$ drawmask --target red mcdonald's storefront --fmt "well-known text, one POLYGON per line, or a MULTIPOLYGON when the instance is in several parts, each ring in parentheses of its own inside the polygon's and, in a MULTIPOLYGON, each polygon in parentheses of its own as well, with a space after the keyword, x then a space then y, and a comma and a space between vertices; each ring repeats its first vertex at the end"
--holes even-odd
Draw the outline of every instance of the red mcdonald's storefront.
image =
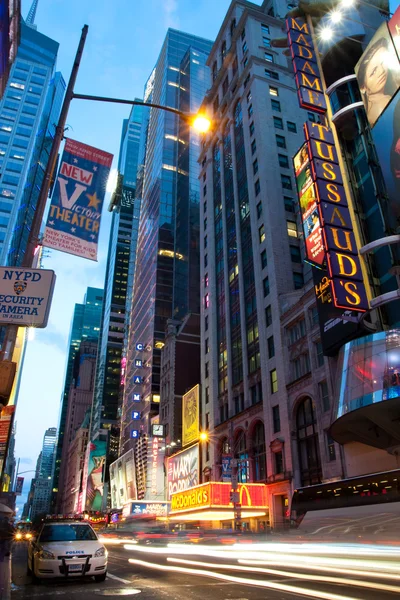
MULTIPOLYGON (((205 522, 216 528, 233 527, 234 523, 234 505, 232 501, 232 487, 230 482, 208 482, 172 495, 169 517, 171 521, 188 522, 205 522)), ((267 486, 263 484, 250 484, 239 484, 237 490, 240 509, 240 519, 246 529, 255 531, 265 529, 269 511, 267 501, 267 486)))

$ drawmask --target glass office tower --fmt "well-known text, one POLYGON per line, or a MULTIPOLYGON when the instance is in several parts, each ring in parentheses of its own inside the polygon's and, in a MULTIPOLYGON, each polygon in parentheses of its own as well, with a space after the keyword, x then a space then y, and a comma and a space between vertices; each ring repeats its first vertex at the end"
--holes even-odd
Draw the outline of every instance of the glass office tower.
POLYGON ((69 340, 69 348, 66 366, 66 371, 64 387, 61 400, 59 423, 59 431, 56 451, 56 455, 53 485, 53 498, 52 502, 55 503, 58 490, 58 483, 60 476, 62 450, 64 441, 64 432, 68 408, 68 400, 71 383, 72 381, 74 361, 80 346, 81 341, 87 339, 98 340, 100 329, 103 300, 103 290, 95 288, 88 287, 85 296, 83 304, 76 304, 72 321, 69 340))
POLYGON ((36 204, 39 190, 48 158, 51 143, 61 106, 65 85, 61 75, 54 72, 59 44, 48 37, 38 32, 35 27, 21 22, 21 42, 0 107, 0 264, 19 264, 26 245, 29 226, 36 204))
MULTIPOLYGON (((140 404, 136 404, 142 415, 139 427, 147 434, 150 416, 158 413, 160 382, 160 353, 164 342, 166 321, 174 315, 174 282, 178 261, 187 261, 188 255, 177 251, 175 234, 178 224, 178 217, 183 219, 183 194, 180 209, 178 201, 178 177, 182 175, 189 177, 190 163, 187 158, 189 169, 182 168, 179 163, 185 161, 180 149, 187 141, 188 132, 183 138, 184 124, 176 115, 152 108, 149 118, 145 167, 136 263, 136 269, 130 332, 121 434, 122 444, 121 453, 129 448, 132 433, 137 427, 131 420, 134 393, 140 395, 140 404), (144 351, 137 355, 136 344, 143 344, 144 351), (134 382, 140 376, 140 385, 134 382)), ((169 29, 156 65, 152 82, 151 98, 154 103, 179 108, 189 108, 189 100, 181 98, 182 92, 192 91, 184 86, 193 85, 193 98, 191 107, 196 106, 195 97, 200 102, 201 91, 205 92, 207 85, 203 56, 208 54, 212 45, 210 41, 174 30, 169 29), (190 73, 186 74, 183 68, 183 59, 190 48, 200 56, 191 55, 190 73)), ((182 272, 180 286, 190 287, 189 281, 183 282, 186 273, 182 272)), ((194 167, 196 177, 199 169, 196 163, 194 167)), ((180 244, 187 247, 187 242, 181 239, 180 244)))
MULTIPOLYGON (((137 237, 132 237, 132 230, 137 229, 138 215, 136 210, 135 192, 141 130, 142 125, 143 107, 132 107, 131 116, 123 122, 118 168, 119 176, 117 188, 111 200, 109 209, 113 212, 107 262, 103 311, 99 345, 99 353, 96 376, 96 385, 91 424, 91 439, 95 439, 100 431, 117 425, 121 378, 121 364, 124 338, 125 314, 127 298, 131 301, 131 293, 133 272, 130 266, 131 244, 136 245, 137 237)), ((115 437, 119 440, 119 431, 115 437)))
POLYGON ((57 428, 50 428, 45 431, 43 440, 43 444, 38 463, 39 463, 38 476, 35 482, 33 497, 31 517, 32 520, 38 516, 47 514, 49 510, 51 498, 51 488, 54 463, 54 458, 57 435, 57 428))

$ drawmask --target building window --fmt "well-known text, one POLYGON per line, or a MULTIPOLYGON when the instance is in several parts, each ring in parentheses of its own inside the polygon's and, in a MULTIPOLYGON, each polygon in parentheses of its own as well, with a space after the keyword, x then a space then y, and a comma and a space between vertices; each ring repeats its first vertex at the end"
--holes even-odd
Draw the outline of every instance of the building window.
POLYGON ((265 310, 266 326, 267 327, 272 325, 272 312, 271 305, 268 305, 265 310))
POLYGON ((218 73, 218 69, 217 62, 216 60, 213 64, 212 71, 212 78, 214 82, 217 77, 218 73))
POLYGON ((207 248, 208 243, 208 239, 207 236, 208 235, 204 236, 204 248, 207 248))
POLYGON ((312 402, 311 398, 307 397, 302 401, 297 410, 296 419, 296 430, 301 478, 301 485, 305 486, 317 484, 321 482, 322 474, 320 457, 315 409, 312 402))
POLYGON ((204 279, 204 286, 207 287, 209 286, 209 278, 208 273, 206 273, 204 279))
POLYGON ((254 154, 255 153, 257 148, 256 147, 256 140, 254 139, 251 144, 251 152, 253 156, 254 154))
POLYGON ((253 163, 253 174, 255 175, 258 171, 258 161, 256 158, 253 163))
POLYGON ((329 392, 328 388, 327 381, 323 381, 318 384, 319 394, 319 396, 323 410, 324 412, 328 412, 330 409, 330 405, 329 392))
POLYGON ((318 114, 312 112, 308 112, 307 115, 308 115, 308 119, 310 122, 321 123, 321 120, 318 114))
POLYGON ((293 263, 301 263, 301 255, 300 248, 297 246, 290 245, 290 249, 291 259, 293 263))
POLYGON ((267 341, 268 347, 268 355, 269 359, 273 358, 275 356, 274 337, 272 336, 270 336, 267 341))
POLYGON ((270 30, 269 26, 265 24, 261 24, 261 27, 262 35, 268 35, 270 34, 270 30))
POLYGON ((204 185, 203 190, 203 196, 206 196, 207 194, 207 187, 208 186, 204 185))
POLYGON ((287 168, 289 168, 289 161, 287 156, 286 155, 278 154, 279 163, 280 167, 287 168))
POLYGON ((206 362, 205 365, 205 378, 208 378, 209 376, 209 362, 206 362))
POLYGON ((204 201, 203 206, 203 211, 205 215, 207 211, 207 201, 204 201))
POLYGON ((222 43, 221 48, 221 62, 223 62, 226 55, 227 47, 225 39, 222 43))
POLYGON ((267 254, 265 248, 261 253, 261 263, 262 269, 266 268, 267 266, 267 254))
POLYGON ((273 54, 268 52, 264 52, 264 59, 269 62, 273 63, 274 62, 274 58, 273 54))
POLYGON ((209 344, 209 339, 208 336, 205 340, 204 345, 204 350, 205 354, 208 354, 210 349, 209 344))
POLYGON ((283 473, 284 472, 283 465, 283 451, 279 451, 275 453, 274 454, 275 470, 275 474, 278 475, 283 473))
MULTIPOLYGON (((283 174, 281 174, 281 180, 282 186, 284 189, 288 189, 291 190, 292 188, 292 184, 291 177, 287 175, 283 174)), ((296 236, 297 238, 297 234, 296 232, 296 236)))
POLYGON ((265 75, 270 78, 275 80, 279 80, 279 73, 276 72, 269 69, 265 69, 265 75))
POLYGON ((324 366, 324 360, 323 347, 321 341, 319 341, 315 343, 316 358, 318 368, 319 367, 324 366))
POLYGON ((254 122, 251 122, 249 128, 250 136, 253 136, 254 134, 255 129, 254 124, 254 122))
POLYGON ((257 197, 260 192, 260 183, 259 179, 257 179, 254 185, 255 193, 255 194, 257 197))
POLYGON ((277 392, 278 390, 278 384, 277 371, 278 370, 274 369, 270 371, 270 382, 271 392, 272 394, 277 392))
MULTIPOLYGON (((248 63, 248 57, 246 56, 243 61, 243 68, 247 68, 246 67, 248 63)), ((247 82, 247 79, 246 80, 247 82)))
POLYGON ((274 115, 273 119, 274 125, 275 128, 283 130, 284 129, 283 124, 283 120, 279 117, 275 117, 274 115))
POLYGON ((276 140, 277 146, 281 148, 286 149, 286 144, 285 137, 280 135, 276 135, 276 140))
POLYGON ((270 292, 269 280, 268 276, 263 279, 263 285, 264 297, 266 297, 270 292))
POLYGON ((310 363, 308 352, 302 354, 295 359, 291 360, 292 373, 293 381, 294 381, 311 372, 310 363))
POLYGON ((213 103, 213 111, 215 115, 218 112, 219 108, 219 99, 218 95, 217 95, 213 103))
MULTIPOLYGON (((236 55, 232 64, 232 76, 233 78, 236 74, 238 70, 238 59, 236 55)), ((232 92, 233 94, 233 89, 232 92)), ((235 87, 236 89, 236 86, 235 87)))
POLYGON ((259 227, 259 240, 261 244, 265 239, 265 233, 264 224, 259 227))
POLYGON ((284 196, 284 200, 285 210, 289 212, 295 212, 295 206, 294 201, 292 198, 284 196))
POLYGON ((271 42, 270 38, 263 36, 262 41, 263 39, 263 46, 267 48, 270 48, 271 46, 271 42))
POLYGON ((333 439, 329 434, 328 431, 325 431, 326 441, 329 461, 331 462, 336 460, 336 456, 335 443, 333 439))
MULTIPOLYGON (((205 404, 208 404, 209 402, 209 388, 207 385, 205 388, 205 404)), ((207 365, 209 364, 207 363, 206 363, 207 365)))
POLYGON ((304 287, 304 278, 302 273, 293 272, 293 277, 294 287, 296 290, 304 287))
POLYGON ((267 477, 266 464, 266 456, 265 435, 264 426, 262 422, 258 422, 255 427, 253 431, 252 437, 253 443, 253 449, 254 481, 265 481, 267 477))
POLYGON ((257 403, 257 387, 258 386, 254 385, 250 388, 250 392, 251 404, 253 405, 257 403))
POLYGON ((281 105, 279 101, 275 100, 272 99, 271 102, 272 110, 279 112, 281 112, 281 105))
POLYGON ((250 90, 247 95, 247 103, 250 103, 252 99, 252 95, 251 90, 250 90))
POLYGON ((303 319, 299 321, 294 325, 288 329, 288 333, 289 345, 293 344, 306 334, 305 320, 303 319))
POLYGON ((297 128, 295 123, 293 122, 287 121, 287 127, 288 131, 295 133, 297 133, 297 128))
POLYGON ((223 82, 222 85, 222 91, 224 97, 228 91, 229 83, 228 77, 226 77, 223 82))
POLYGON ((249 465, 249 457, 248 453, 247 448, 246 436, 243 430, 239 430, 237 437, 236 435, 235 446, 237 450, 234 457, 238 460, 237 471, 238 479, 238 483, 246 483, 250 480, 249 465))
POLYGON ((319 324, 319 319, 318 310, 316 306, 312 306, 309 310, 309 315, 310 323, 311 327, 312 327, 319 324))
POLYGON ((204 322, 204 328, 206 332, 208 330, 209 322, 209 316, 207 315, 205 315, 204 322))
POLYGON ((261 201, 259 202, 258 203, 256 207, 257 213, 257 218, 259 219, 261 217, 262 213, 262 205, 261 201))
POLYGON ((243 29, 241 33, 241 40, 243 41, 245 37, 245 29, 243 29))
POLYGON ((297 238, 298 236, 297 230, 297 226, 296 222, 290 221, 288 219, 287 224, 287 232, 290 237, 294 237, 297 238))
POLYGON ((208 229, 207 228, 207 218, 208 217, 204 218, 203 227, 204 225, 204 230, 208 229))
POLYGON ((271 96, 279 97, 279 92, 278 88, 271 86, 269 86, 269 92, 271 96))
MULTIPOLYGON (((243 85, 244 85, 244 89, 246 88, 250 80, 251 75, 249 74, 251 73, 249 73, 246 78, 243 85)), ((247 57, 246 60, 244 62, 244 67, 246 66, 247 62, 247 57)))
POLYGON ((206 268, 208 265, 208 256, 206 253, 204 256, 204 267, 206 268))
POLYGON ((277 433, 281 431, 280 414, 279 405, 277 405, 272 407, 273 427, 273 433, 277 433))
POLYGON ((247 50, 248 52, 247 42, 245 41, 242 46, 242 49, 243 55, 246 54, 247 50))

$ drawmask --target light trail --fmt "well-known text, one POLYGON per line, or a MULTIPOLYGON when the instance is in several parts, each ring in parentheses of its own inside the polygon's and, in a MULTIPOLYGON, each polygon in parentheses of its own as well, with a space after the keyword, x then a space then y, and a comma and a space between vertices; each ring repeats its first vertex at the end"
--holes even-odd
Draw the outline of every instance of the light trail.
POLYGON ((279 570, 235 565, 206 563, 198 561, 194 561, 176 558, 167 558, 167 561, 189 565, 227 570, 251 572, 305 580, 337 584, 344 584, 348 586, 367 588, 373 590, 378 590, 396 593, 400 596, 400 587, 391 585, 370 582, 350 579, 340 577, 318 576, 303 574, 296 572, 283 571, 279 570))
POLYGON ((242 577, 236 577, 207 570, 195 569, 151 563, 137 559, 129 559, 129 563, 144 567, 151 569, 188 574, 193 575, 209 577, 227 582, 282 591, 292 593, 322 600, 357 600, 355 597, 345 596, 328 592, 324 592, 319 590, 311 590, 306 588, 274 582, 260 580, 258 581, 242 577))

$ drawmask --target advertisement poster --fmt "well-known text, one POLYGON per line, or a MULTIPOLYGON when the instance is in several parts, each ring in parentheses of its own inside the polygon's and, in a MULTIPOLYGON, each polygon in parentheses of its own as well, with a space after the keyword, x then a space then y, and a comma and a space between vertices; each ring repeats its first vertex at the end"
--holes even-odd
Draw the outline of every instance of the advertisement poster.
POLYGON ((322 237, 322 231, 320 223, 315 186, 313 182, 309 157, 307 149, 307 144, 305 143, 294 157, 293 161, 296 179, 297 188, 305 243, 306 256, 309 261, 317 265, 323 265, 325 259, 325 255, 322 237))
POLYGON ((106 459, 106 441, 95 440, 97 441, 90 442, 90 451, 89 458, 85 508, 89 511, 100 511, 102 508, 102 502, 104 487, 104 471, 106 459))
POLYGON ((50 270, 6 267, 0 267, 0 324, 14 324, 20 327, 33 327, 44 328, 47 324, 56 277, 54 271, 50 270))
POLYGON ((25 477, 17 477, 15 491, 16 495, 21 495, 23 490, 24 478, 25 477))
POLYGON ((400 68, 399 61, 389 28, 386 22, 380 26, 355 67, 355 71, 369 123, 373 127, 393 97, 396 93, 400 86, 400 68))
POLYGON ((184 447, 197 441, 199 436, 199 396, 200 386, 196 385, 183 396, 182 401, 182 443, 184 447))
POLYGON ((225 482, 231 481, 232 477, 232 463, 231 465, 232 457, 229 455, 223 455, 222 458, 221 463, 222 477, 222 481, 225 482))
POLYGON ((171 495, 177 492, 182 491, 199 484, 199 446, 197 444, 169 458, 168 457, 167 476, 167 500, 171 500, 171 495))
POLYGON ((146 489, 145 500, 165 500, 164 468, 165 444, 163 440, 157 437, 149 437, 147 440, 147 460, 146 483, 146 489))
POLYGON ((137 500, 136 475, 135 472, 134 451, 131 449, 110 465, 111 504, 112 508, 121 509, 128 501, 137 500))
POLYGON ((44 234, 43 246, 92 260, 97 260, 97 253, 102 209, 105 192, 113 155, 67 138, 51 203, 44 234))
POLYGON ((399 61, 400 61, 400 5, 393 15, 388 24, 389 29, 392 39, 394 45, 396 50, 399 61))

